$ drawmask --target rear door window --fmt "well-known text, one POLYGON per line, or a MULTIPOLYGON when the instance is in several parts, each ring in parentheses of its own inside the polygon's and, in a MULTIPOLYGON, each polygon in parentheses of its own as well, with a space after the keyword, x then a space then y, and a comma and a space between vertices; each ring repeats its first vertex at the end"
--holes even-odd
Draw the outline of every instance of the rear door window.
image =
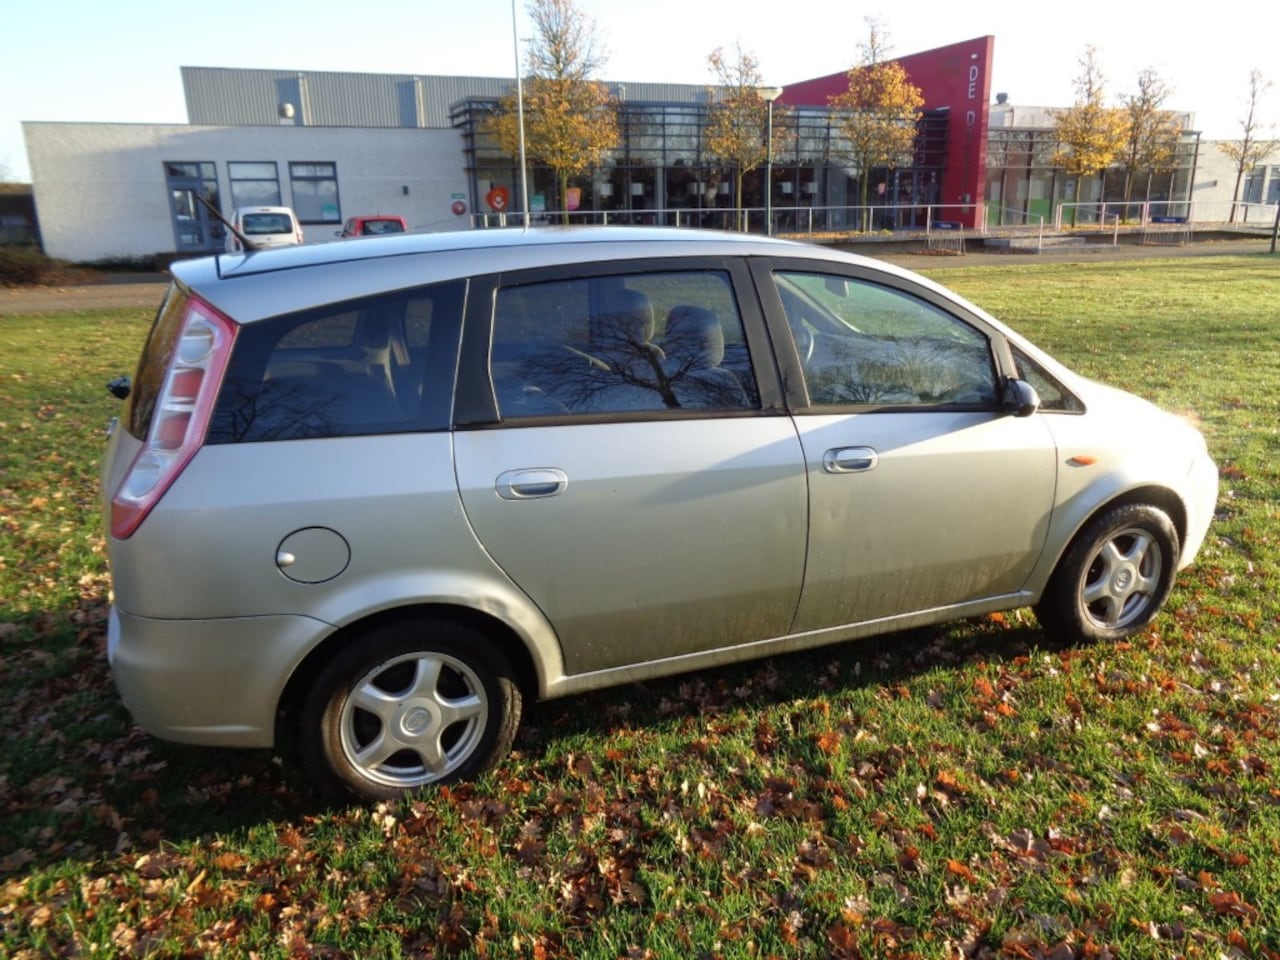
POLYGON ((458 282, 349 302, 245 325, 241 330, 215 408, 207 440, 209 444, 270 441, 443 429, 447 425, 465 285, 458 282))
POLYGON ((744 410, 760 408, 760 396, 745 340, 743 324, 728 273, 715 270, 624 274, 569 279, 502 287, 496 295, 490 366, 499 415, 503 420, 543 416, 685 410, 744 410))

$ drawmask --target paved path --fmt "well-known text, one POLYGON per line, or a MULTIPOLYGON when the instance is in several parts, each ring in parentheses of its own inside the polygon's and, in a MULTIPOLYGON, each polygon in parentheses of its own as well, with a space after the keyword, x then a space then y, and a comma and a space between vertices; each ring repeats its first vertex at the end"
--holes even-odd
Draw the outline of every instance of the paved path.
POLYGON ((66 313, 90 310, 136 308, 154 311, 159 305, 167 288, 168 277, 155 276, 139 281, 93 283, 59 286, 11 288, 0 288, 0 317, 26 313, 66 313))
MULTIPOLYGON (((1182 246, 1148 246, 1132 244, 1050 248, 1038 253, 973 251, 959 257, 898 250, 870 245, 859 246, 858 251, 913 270, 922 271, 981 265, 1016 266, 1026 264, 1053 262, 1096 262, 1112 260, 1176 258, 1186 257, 1269 253, 1270 239, 1205 241, 1182 246)), ((0 317, 23 313, 65 313, 85 310, 134 308, 155 311, 167 288, 167 276, 157 275, 139 279, 48 287, 0 288, 0 317)))

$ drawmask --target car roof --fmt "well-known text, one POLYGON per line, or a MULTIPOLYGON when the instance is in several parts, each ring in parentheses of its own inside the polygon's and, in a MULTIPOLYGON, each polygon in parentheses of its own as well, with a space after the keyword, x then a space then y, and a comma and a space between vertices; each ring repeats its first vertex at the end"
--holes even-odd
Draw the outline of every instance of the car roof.
POLYGON ((909 276, 908 272, 867 258, 815 245, 745 233, 672 227, 574 226, 560 227, 478 229, 419 234, 409 233, 367 237, 358 244, 326 243, 227 254, 173 263, 172 275, 242 324, 286 312, 446 280, 569 263, 608 262, 651 258, 768 256, 835 261, 871 266, 881 271, 909 276), (281 283, 282 278, 302 281, 305 272, 305 282, 281 283))
POLYGON ((223 254, 209 260, 181 261, 174 264, 174 272, 181 275, 214 265, 223 279, 351 261, 419 254, 476 251, 558 249, 557 262, 570 261, 583 251, 568 252, 565 245, 600 246, 611 257, 625 257, 622 245, 635 244, 647 255, 649 244, 678 244, 680 253, 691 255, 730 245, 767 245, 776 256, 779 246, 801 247, 793 242, 747 234, 659 227, 579 227, 502 228, 396 235, 357 246, 338 244, 315 244, 235 254, 223 254))

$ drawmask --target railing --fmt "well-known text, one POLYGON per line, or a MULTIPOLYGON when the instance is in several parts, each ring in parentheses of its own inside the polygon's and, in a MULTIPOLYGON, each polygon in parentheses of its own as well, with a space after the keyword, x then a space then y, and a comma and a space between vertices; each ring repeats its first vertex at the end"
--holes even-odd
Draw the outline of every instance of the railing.
MULTIPOLYGON (((586 224, 607 225, 659 225, 737 230, 775 234, 813 236, 825 233, 884 235, 900 232, 927 234, 940 222, 962 222, 969 229, 980 229, 985 214, 982 205, 919 205, 773 206, 770 211, 763 207, 674 207, 639 210, 532 211, 529 216, 530 225, 586 224), (766 217, 771 217, 771 231, 766 224, 766 217)), ((500 214, 472 214, 471 223, 476 228, 520 226, 525 222, 523 213, 514 211, 500 214)))
MULTIPOLYGON (((1058 204, 1051 219, 1021 210, 977 204, 929 205, 848 205, 771 207, 772 221, 766 225, 767 210, 762 207, 672 207, 642 210, 532 211, 528 219, 531 225, 556 225, 566 222, 577 225, 661 225, 810 237, 832 234, 862 238, 924 237, 962 224, 967 234, 983 236, 1035 236, 1043 244, 1047 231, 1059 233, 1081 230, 1111 231, 1113 244, 1118 242, 1122 229, 1146 230, 1155 225, 1200 225, 1269 227, 1275 220, 1277 205, 1239 202, 1197 203, 1182 201, 1093 202, 1058 204)), ((472 214, 471 225, 476 228, 522 226, 525 218, 521 212, 472 214)))
POLYGON ((1021 209, 996 206, 984 209, 984 235, 989 236, 998 235, 1004 237, 1035 237, 1037 251, 1043 248, 1045 238, 1046 216, 1033 214, 1021 209), (994 219, 998 222, 994 225, 990 222, 994 219))

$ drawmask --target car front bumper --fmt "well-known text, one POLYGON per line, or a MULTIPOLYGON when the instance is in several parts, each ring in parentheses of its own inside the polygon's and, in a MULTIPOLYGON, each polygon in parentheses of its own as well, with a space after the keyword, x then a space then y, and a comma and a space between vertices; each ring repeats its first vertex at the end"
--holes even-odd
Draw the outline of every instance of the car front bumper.
POLYGON ((1216 510, 1219 488, 1219 472, 1212 458, 1205 452, 1195 456, 1188 472, 1185 502, 1187 511, 1187 521, 1179 565, 1180 569, 1190 565, 1201 548, 1216 510))

